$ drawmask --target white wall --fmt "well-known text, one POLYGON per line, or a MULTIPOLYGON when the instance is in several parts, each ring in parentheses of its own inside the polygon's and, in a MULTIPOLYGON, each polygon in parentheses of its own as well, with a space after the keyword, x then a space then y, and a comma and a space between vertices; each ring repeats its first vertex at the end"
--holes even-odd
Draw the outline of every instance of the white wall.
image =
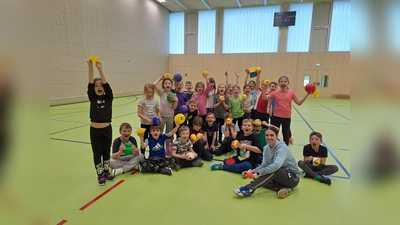
MULTIPOLYGON (((88 80, 86 58, 91 55, 98 55, 103 64, 106 77, 112 88, 115 96, 123 96, 142 93, 144 83, 151 83, 162 74, 168 71, 168 50, 169 14, 168 10, 152 0, 51 0, 51 37, 49 70, 50 76, 50 105, 87 101, 86 93, 88 80)), ((99 76, 95 67, 95 77, 99 76)))

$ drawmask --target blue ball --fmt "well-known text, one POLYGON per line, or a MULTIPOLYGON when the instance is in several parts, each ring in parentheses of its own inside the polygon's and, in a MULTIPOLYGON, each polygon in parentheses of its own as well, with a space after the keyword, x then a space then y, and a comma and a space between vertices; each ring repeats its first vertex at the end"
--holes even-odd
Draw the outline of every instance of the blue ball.
POLYGON ((183 105, 179 107, 179 112, 184 114, 188 113, 189 110, 187 105, 183 105))
POLYGON ((180 82, 182 79, 182 75, 178 73, 174 75, 173 80, 178 81, 176 82, 180 82))
POLYGON ((156 117, 152 119, 153 123, 153 125, 159 125, 160 124, 160 120, 156 117))

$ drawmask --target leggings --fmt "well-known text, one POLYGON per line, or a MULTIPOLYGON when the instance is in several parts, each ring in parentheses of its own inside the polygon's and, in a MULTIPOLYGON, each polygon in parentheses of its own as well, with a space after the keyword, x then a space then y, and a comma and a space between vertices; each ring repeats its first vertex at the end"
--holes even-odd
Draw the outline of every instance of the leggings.
POLYGON ((335 165, 324 165, 314 166, 310 163, 307 163, 301 160, 299 161, 298 162, 298 166, 305 172, 314 178, 318 175, 330 175, 335 173, 338 171, 338 167, 335 165))
POLYGON ((297 175, 281 168, 279 169, 273 173, 262 176, 255 180, 250 182, 251 183, 245 186, 254 191, 260 187, 264 187, 270 190, 277 191, 278 191, 283 188, 293 188, 297 186, 300 180, 298 176, 297 175))
POLYGON ((291 118, 286 118, 276 117, 274 114, 271 119, 271 124, 279 128, 281 125, 282 123, 282 129, 283 139, 287 146, 288 145, 289 147, 290 130, 291 118))
POLYGON ((110 151, 112 139, 112 126, 110 125, 104 128, 98 128, 90 127, 90 137, 93 155, 94 164, 95 166, 96 172, 98 176, 102 176, 104 172, 105 173, 109 173, 110 155, 110 151))

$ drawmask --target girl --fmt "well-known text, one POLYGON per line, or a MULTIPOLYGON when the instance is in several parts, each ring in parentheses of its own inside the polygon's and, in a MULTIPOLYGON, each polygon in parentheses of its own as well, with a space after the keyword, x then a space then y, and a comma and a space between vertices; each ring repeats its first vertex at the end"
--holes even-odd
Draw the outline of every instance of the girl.
POLYGON ((262 152, 262 148, 258 139, 256 135, 252 134, 253 127, 253 123, 251 119, 244 119, 242 125, 243 134, 238 135, 237 139, 240 143, 237 149, 233 149, 236 151, 236 156, 232 157, 233 158, 224 159, 223 163, 213 164, 211 166, 211 170, 223 170, 232 172, 237 173, 241 173, 245 171, 253 169, 257 167, 259 159, 259 156, 262 152), (235 164, 227 164, 227 159, 233 159, 235 164))
POLYGON ((261 72, 259 72, 258 74, 257 72, 256 83, 257 94, 256 97, 255 106, 253 110, 252 111, 252 118, 255 119, 259 119, 259 120, 268 122, 269 120, 269 118, 267 114, 268 100, 263 100, 262 95, 263 97, 263 93, 266 93, 263 91, 264 85, 265 84, 260 85, 260 76, 261 72))
MULTIPOLYGON (((163 132, 164 130, 164 125, 165 127, 165 133, 169 133, 173 128, 173 123, 174 111, 178 104, 178 100, 176 95, 174 95, 172 99, 173 103, 170 103, 167 99, 168 94, 173 93, 171 92, 172 86, 172 80, 168 78, 164 80, 163 75, 157 79, 153 84, 154 84, 154 88, 157 92, 160 97, 160 113, 161 117, 160 124, 162 130, 160 131, 163 132), (157 87, 158 83, 162 80, 163 80, 161 86, 163 90, 162 91, 157 87)), ((167 146, 169 146, 169 140, 167 140, 167 146)))
POLYGON ((112 125, 111 127, 112 109, 113 93, 111 88, 106 79, 103 71, 101 62, 95 62, 101 78, 94 79, 92 60, 88 60, 88 66, 89 70, 88 75, 89 81, 87 93, 90 103, 90 117, 91 121, 90 128, 90 137, 93 155, 94 163, 98 178, 98 185, 105 186, 106 179, 110 181, 114 181, 114 177, 109 173, 110 155, 110 150, 112 139, 112 125))
MULTIPOLYGON (((271 119, 271 124, 279 128, 282 123, 282 130, 284 142, 289 146, 289 137, 290 137, 289 133, 291 120, 291 116, 292 106, 291 104, 292 100, 299 106, 303 104, 303 103, 311 93, 307 93, 303 98, 304 99, 299 100, 296 95, 292 90, 288 90, 287 87, 289 83, 289 79, 285 76, 281 76, 278 81, 280 89, 272 92, 271 93, 262 95, 262 99, 265 100, 275 99, 276 103, 274 110, 274 114, 271 119)), ((267 87, 264 87, 263 92, 267 93, 267 87)))
POLYGON ((233 97, 233 87, 236 85, 238 85, 238 81, 239 75, 235 70, 236 80, 236 84, 230 83, 228 81, 228 73, 226 70, 225 74, 226 78, 226 83, 227 91, 226 95, 229 97, 233 97))
POLYGON ((335 173, 338 171, 338 167, 335 165, 326 165, 326 159, 328 156, 328 152, 326 147, 321 145, 322 141, 322 137, 321 133, 317 132, 311 132, 309 139, 309 144, 304 146, 303 151, 304 160, 298 161, 298 166, 305 172, 304 175, 305 178, 312 178, 319 181, 320 183, 324 183, 330 185, 332 181, 327 177, 323 175, 330 175, 335 173), (314 163, 312 162, 317 159, 320 159, 320 163, 314 163))
POLYGON ((206 112, 213 112, 213 108, 214 102, 213 103, 214 97, 214 96, 217 92, 216 90, 216 86, 214 78, 210 77, 209 79, 210 85, 210 91, 208 93, 206 105, 206 112))
POLYGON ((233 118, 233 123, 235 124, 237 120, 238 122, 238 126, 240 127, 242 126, 243 116, 244 115, 243 106, 242 102, 244 101, 242 97, 239 96, 240 91, 240 87, 237 85, 235 85, 233 89, 233 93, 234 95, 233 97, 229 99, 229 109, 232 114, 233 118))
MULTIPOLYGON (((147 139, 149 134, 150 126, 153 125, 153 118, 158 118, 161 122, 162 120, 160 113, 160 106, 158 101, 154 99, 154 90, 155 88, 153 84, 145 84, 144 87, 144 97, 139 101, 138 106, 138 116, 141 120, 141 128, 145 128, 144 139, 147 139)), ((141 152, 144 156, 145 154, 145 149, 141 148, 141 152)))
MULTIPOLYGON (((247 83, 248 79, 250 75, 249 69, 247 68, 245 69, 246 75, 246 79, 245 77, 244 85, 249 85, 250 87, 250 95, 255 101, 257 97, 257 93, 258 89, 256 84, 258 83, 252 80, 249 81, 249 83, 247 83)), ((258 75, 261 71, 256 74, 258 75)))
POLYGON ((243 119, 247 118, 251 118, 251 110, 254 108, 255 104, 255 99, 251 96, 250 95, 251 90, 250 85, 246 84, 243 88, 244 94, 248 97, 241 103, 243 104, 242 107, 244 112, 243 119))
POLYGON ((203 76, 206 80, 206 85, 207 83, 206 89, 203 82, 197 82, 195 86, 195 91, 198 92, 191 97, 195 99, 196 99, 198 103, 197 107, 198 109, 199 114, 197 115, 201 116, 205 121, 206 113, 206 106, 207 96, 211 86, 210 82, 208 80, 206 75, 203 75, 203 76))
POLYGON ((242 174, 242 177, 246 178, 247 174, 251 174, 253 180, 245 186, 233 190, 236 195, 240 197, 247 197, 252 195, 257 188, 264 187, 271 190, 276 191, 280 198, 285 198, 291 194, 293 188, 297 186, 299 182, 300 172, 296 165, 296 161, 290 149, 281 141, 277 140, 279 131, 274 127, 269 127, 265 132, 265 136, 268 143, 263 150, 263 157, 261 165, 254 169, 242 174))
POLYGON ((229 98, 226 93, 226 85, 222 83, 223 84, 218 85, 218 94, 215 95, 213 101, 214 105, 213 105, 215 117, 216 117, 216 122, 218 125, 218 129, 219 133, 218 136, 218 140, 222 145, 222 135, 221 128, 224 123, 224 118, 225 114, 229 108, 229 98))

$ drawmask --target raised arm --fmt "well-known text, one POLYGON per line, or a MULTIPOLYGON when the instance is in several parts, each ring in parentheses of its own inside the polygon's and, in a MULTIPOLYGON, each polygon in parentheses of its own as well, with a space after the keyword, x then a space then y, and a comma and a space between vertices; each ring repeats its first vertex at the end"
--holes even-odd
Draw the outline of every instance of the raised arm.
POLYGON ((230 85, 229 84, 228 79, 228 72, 226 70, 225 74, 226 80, 226 86, 230 85))
POLYGON ((94 82, 94 76, 93 67, 93 63, 90 59, 88 62, 87 60, 89 70, 88 71, 88 80, 90 84, 93 84, 94 82))
POLYGON ((104 84, 108 83, 107 82, 106 78, 102 69, 102 63, 100 62, 96 62, 96 66, 98 69, 102 83, 104 84))
POLYGON ((236 82, 235 85, 238 85, 239 75, 240 74, 235 71, 236 78, 236 82))
POLYGON ((258 91, 260 87, 260 78, 261 74, 260 76, 261 72, 262 71, 258 72, 257 71, 256 83, 255 90, 258 91))
POLYGON ((300 106, 301 105, 302 105, 309 95, 313 94, 311 93, 307 93, 300 101, 297 97, 293 98, 293 100, 296 104, 300 106))
POLYGON ((159 87, 158 86, 159 82, 163 79, 163 75, 162 75, 156 80, 155 80, 153 84, 155 89, 158 94, 160 94, 160 90, 161 91, 159 87))
POLYGON ((249 69, 247 67, 245 70, 246 74, 244 82, 244 85, 246 85, 248 81, 248 79, 250 75, 249 69))
POLYGON ((138 134, 140 141, 140 145, 142 149, 144 149, 148 146, 147 145, 144 140, 144 133, 140 133, 142 134, 138 134))
POLYGON ((168 137, 172 137, 177 131, 179 129, 180 125, 179 123, 175 122, 175 126, 176 124, 175 128, 172 128, 174 129, 170 131, 167 135, 168 137))

